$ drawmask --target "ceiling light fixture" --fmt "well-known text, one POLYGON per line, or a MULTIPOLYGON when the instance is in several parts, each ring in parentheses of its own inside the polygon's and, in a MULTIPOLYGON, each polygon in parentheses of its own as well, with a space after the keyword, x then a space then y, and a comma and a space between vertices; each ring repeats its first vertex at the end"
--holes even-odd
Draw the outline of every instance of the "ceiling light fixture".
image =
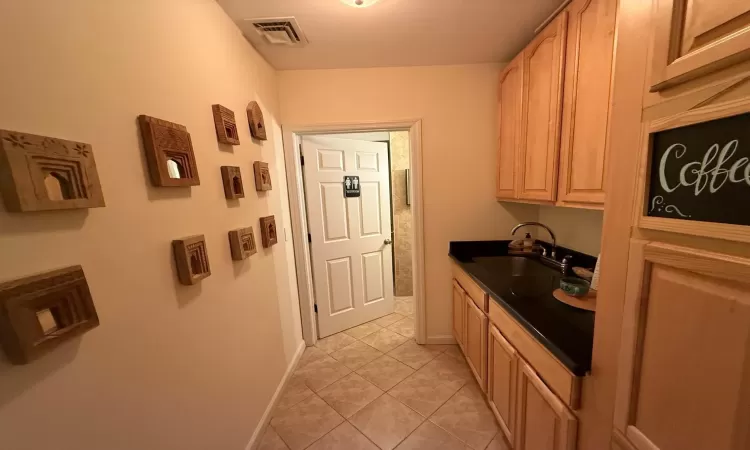
POLYGON ((360 8, 365 8, 371 6, 379 0, 341 0, 341 2, 349 6, 360 8))

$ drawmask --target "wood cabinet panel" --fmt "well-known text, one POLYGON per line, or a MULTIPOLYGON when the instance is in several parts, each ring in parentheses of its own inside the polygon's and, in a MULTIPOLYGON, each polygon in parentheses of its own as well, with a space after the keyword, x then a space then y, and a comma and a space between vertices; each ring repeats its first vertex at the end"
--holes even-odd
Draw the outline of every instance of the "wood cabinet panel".
POLYGON ((655 10, 652 58, 651 91, 659 91, 750 58, 750 3, 745 0, 659 0, 655 10))
POLYGON ((488 312, 489 297, 475 281, 464 271, 457 265, 453 263, 452 268, 453 276, 467 295, 473 299, 478 308, 485 312, 488 312))
POLYGON ((464 344, 465 338, 464 329, 465 325, 465 293, 455 279, 453 281, 452 303, 453 309, 453 335, 461 349, 465 352, 464 344))
POLYGON ((485 314, 476 306, 474 301, 466 294, 465 308, 466 314, 465 322, 466 326, 465 356, 466 355, 468 364, 474 375, 481 389, 486 393, 487 355, 488 320, 485 314))
POLYGON ((615 428, 638 450, 689 448, 693 450, 737 450, 750 448, 750 350, 750 260, 696 249, 655 242, 635 241, 631 245, 615 406, 615 428))
POLYGON ((490 325, 488 348, 488 373, 487 378, 488 386, 487 393, 490 407, 495 415, 505 436, 509 442, 514 442, 514 433, 516 404, 517 375, 519 358, 518 353, 502 335, 495 326, 490 325))
POLYGON ((525 361, 521 360, 519 367, 518 384, 517 433, 514 449, 519 450, 574 450, 576 445, 577 419, 552 392, 525 361))
POLYGON ((609 98, 610 90, 617 0, 574 0, 568 8, 569 14, 565 62, 565 73, 560 157, 560 174, 558 200, 562 202, 604 205, 605 196, 604 183, 606 165, 609 98))
POLYGON ((523 94, 522 115, 523 121, 522 142, 517 162, 518 194, 519 199, 546 201, 552 202, 556 199, 560 136, 564 51, 568 14, 564 11, 539 33, 523 52, 523 94))
POLYGON ((516 180, 516 159, 521 141, 523 82, 523 55, 519 55, 507 65, 501 74, 498 89, 498 122, 499 136, 498 140, 496 193, 497 199, 517 199, 516 180))

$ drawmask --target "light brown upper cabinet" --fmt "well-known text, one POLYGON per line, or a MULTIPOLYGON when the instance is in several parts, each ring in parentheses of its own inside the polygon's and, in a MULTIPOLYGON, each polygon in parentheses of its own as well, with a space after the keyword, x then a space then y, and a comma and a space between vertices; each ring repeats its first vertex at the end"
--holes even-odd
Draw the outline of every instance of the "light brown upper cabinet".
POLYGON ((610 97, 611 75, 617 2, 613 0, 574 0, 568 8, 569 16, 566 52, 563 112, 560 157, 560 173, 558 199, 561 205, 592 207, 603 207, 605 198, 605 173, 607 150, 608 110, 610 97))
POLYGON ((750 2, 746 0, 659 0, 656 4, 652 50, 651 92, 658 91, 750 58, 750 2))
POLYGON ((475 377, 482 391, 486 392, 487 358, 488 318, 481 309, 480 310, 468 294, 466 296, 465 309, 466 313, 465 324, 465 340, 464 345, 467 362, 475 377))
POLYGON ((517 374, 519 358, 518 353, 494 325, 490 325, 488 349, 488 386, 487 393, 489 404, 508 442, 514 442, 514 434, 516 407, 517 374))
POLYGON ((465 316, 465 293, 459 284, 458 284, 454 278, 453 283, 453 334, 460 348, 465 352, 464 344, 465 336, 464 338, 465 316))
POLYGON ((576 449, 577 427, 577 419, 552 392, 537 375, 531 366, 521 360, 519 365, 518 382, 517 434, 514 447, 515 450, 572 450, 576 449))
POLYGON ((655 241, 632 240, 629 259, 615 405, 615 433, 638 449, 740 450, 750 448, 748 425, 750 418, 750 271, 750 259, 732 256, 655 241))
POLYGON ((556 198, 559 151, 565 42, 568 12, 564 11, 542 30, 526 48, 523 53, 522 141, 517 162, 518 199, 554 202, 556 198))
POLYGON ((523 55, 519 54, 501 73, 498 90, 498 127, 499 131, 496 193, 497 199, 513 199, 517 198, 515 173, 516 169, 516 159, 521 141, 521 129, 523 74, 523 55))

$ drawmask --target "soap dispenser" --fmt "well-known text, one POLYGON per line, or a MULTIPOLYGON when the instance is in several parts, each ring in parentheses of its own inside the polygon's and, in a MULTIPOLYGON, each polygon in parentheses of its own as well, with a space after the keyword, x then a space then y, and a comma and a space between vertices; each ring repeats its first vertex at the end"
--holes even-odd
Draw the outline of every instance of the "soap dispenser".
POLYGON ((531 233, 526 233, 525 237, 523 241, 523 245, 524 251, 531 252, 533 249, 534 244, 534 240, 532 237, 531 233))

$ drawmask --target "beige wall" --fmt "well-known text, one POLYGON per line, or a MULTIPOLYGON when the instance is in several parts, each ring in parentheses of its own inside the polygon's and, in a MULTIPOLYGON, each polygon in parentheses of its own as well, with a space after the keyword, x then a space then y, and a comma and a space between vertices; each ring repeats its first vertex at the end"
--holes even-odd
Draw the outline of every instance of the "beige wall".
MULTIPOLYGON (((603 211, 547 206, 539 206, 539 221, 550 227, 556 235, 558 245, 573 249, 591 255, 596 256, 600 253, 603 221, 603 211)), ((539 229, 535 236, 546 241, 550 240, 546 230, 539 229)))
POLYGON ((92 143, 107 206, 103 208, 40 213, 8 214, 0 207, 0 281, 73 264, 83 265, 101 321, 101 326, 28 366, 11 366, 0 355, 0 449, 14 450, 244 449, 301 341, 291 253, 291 238, 240 263, 231 262, 227 239, 228 229, 254 225, 259 246, 258 216, 275 213, 280 231, 288 222, 279 132, 276 74, 247 43, 218 5, 207 0, 25 0, 0 3, 0 54, 4 60, 0 76, 0 126, 4 128, 92 143), (141 113, 185 124, 191 132, 202 185, 188 189, 150 187, 135 118, 141 113), (195 287, 180 286, 176 281, 170 248, 171 239, 205 233, 213 274, 195 287), (231 149, 217 144, 211 112, 212 103, 220 103, 236 111, 242 145, 231 149), (241 166, 248 196, 234 203, 224 200, 219 168, 222 164, 241 166), (268 142, 251 142, 245 119, 245 108, 250 99, 261 102, 271 134, 268 142), (252 162, 261 158, 271 164, 275 190, 259 196, 253 189, 252 162))
POLYGON ((394 284, 395 296, 413 296, 413 270, 412 266, 413 246, 412 232, 413 234, 411 205, 407 204, 407 195, 406 170, 410 168, 409 131, 390 132, 391 184, 391 196, 394 234, 393 241, 395 279, 394 284))
POLYGON ((279 71, 279 93, 282 123, 286 125, 301 125, 422 119, 425 263, 427 314, 427 336, 435 339, 451 335, 450 274, 448 243, 452 240, 507 239, 511 226, 518 222, 537 218, 537 207, 514 204, 501 205, 495 200, 496 86, 500 66, 493 64, 478 65, 298 71, 279 71))

